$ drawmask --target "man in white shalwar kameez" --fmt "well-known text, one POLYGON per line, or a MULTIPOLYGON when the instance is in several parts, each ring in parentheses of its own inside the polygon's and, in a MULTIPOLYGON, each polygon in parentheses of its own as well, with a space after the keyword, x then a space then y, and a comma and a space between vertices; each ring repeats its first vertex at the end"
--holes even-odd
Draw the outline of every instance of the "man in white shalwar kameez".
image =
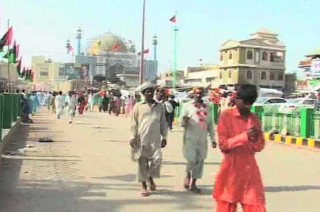
POLYGON ((65 105, 65 99, 62 95, 62 93, 63 92, 59 91, 57 97, 56 95, 55 101, 56 115, 57 119, 61 119, 60 118, 63 112, 63 109, 65 105))
POLYGON ((167 125, 165 117, 164 109, 161 104, 157 103, 153 98, 156 86, 150 83, 146 83, 140 86, 140 92, 144 95, 145 99, 134 106, 132 120, 132 125, 131 129, 132 135, 130 142, 132 149, 132 158, 138 162, 138 181, 142 183, 142 196, 147 196, 150 194, 147 187, 147 181, 149 184, 149 189, 154 192, 156 188, 153 178, 160 178, 160 169, 162 161, 162 153, 161 148, 165 147, 167 142, 167 125))
POLYGON ((184 188, 188 190, 196 193, 200 193, 200 189, 196 186, 196 180, 202 178, 205 158, 207 157, 208 145, 207 137, 209 136, 211 141, 212 147, 216 149, 216 144, 214 136, 214 124, 212 119, 209 113, 210 113, 208 105, 204 103, 202 99, 204 90, 201 88, 195 88, 193 92, 194 96, 193 100, 184 104, 181 112, 179 124, 180 122, 183 128, 184 126, 183 145, 183 155, 187 161, 186 170, 186 176, 184 182, 184 188))
POLYGON ((69 93, 67 97, 66 98, 66 105, 67 107, 66 114, 68 118, 68 120, 70 124, 72 123, 76 108, 77 104, 77 100, 74 94, 70 91, 69 92, 69 93))

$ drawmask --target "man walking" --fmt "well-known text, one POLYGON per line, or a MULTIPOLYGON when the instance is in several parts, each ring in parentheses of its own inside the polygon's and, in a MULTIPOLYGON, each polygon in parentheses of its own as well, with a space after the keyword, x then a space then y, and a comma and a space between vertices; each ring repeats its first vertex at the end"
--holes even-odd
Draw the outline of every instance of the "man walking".
POLYGON ((202 99, 204 92, 203 88, 198 87, 193 89, 194 99, 193 101, 184 104, 181 112, 180 121, 183 128, 184 126, 183 145, 183 155, 187 161, 186 172, 186 176, 184 182, 184 188, 188 190, 196 193, 200 193, 201 191, 196 184, 197 179, 202 178, 204 165, 204 160, 207 158, 208 144, 207 138, 209 134, 211 142, 213 148, 216 148, 216 144, 214 140, 214 124, 212 119, 209 113, 209 107, 204 103, 202 99))
POLYGON ((160 168, 162 161, 162 155, 161 148, 165 148, 167 141, 167 127, 164 110, 161 104, 157 103, 153 98, 156 86, 155 84, 148 83, 144 83, 140 88, 141 93, 144 95, 145 99, 134 106, 132 120, 132 129, 131 127, 132 136, 130 143, 132 150, 132 158, 138 162, 138 181, 142 183, 142 196, 147 196, 150 194, 147 187, 147 181, 149 184, 149 188, 152 192, 156 190, 156 185, 153 179, 160 177, 160 168))
POLYGON ((55 107, 57 120, 58 118, 59 120, 63 112, 63 109, 65 105, 65 100, 63 96, 62 95, 62 91, 59 91, 57 96, 55 98, 55 107))
POLYGON ((264 190, 259 169, 255 159, 255 153, 261 151, 264 147, 265 143, 259 119, 255 115, 250 112, 250 108, 257 98, 258 93, 255 85, 245 84, 247 85, 240 85, 236 90, 235 103, 236 107, 230 109, 224 110, 220 116, 217 128, 219 147, 224 156, 220 169, 217 175, 214 189, 213 196, 217 203, 217 212, 233 212, 237 211, 237 204, 241 203, 244 212, 266 212, 264 190))
POLYGON ((66 112, 69 123, 71 124, 73 120, 73 116, 74 117, 77 104, 77 100, 73 93, 70 90, 66 99, 67 111, 68 112, 66 112))

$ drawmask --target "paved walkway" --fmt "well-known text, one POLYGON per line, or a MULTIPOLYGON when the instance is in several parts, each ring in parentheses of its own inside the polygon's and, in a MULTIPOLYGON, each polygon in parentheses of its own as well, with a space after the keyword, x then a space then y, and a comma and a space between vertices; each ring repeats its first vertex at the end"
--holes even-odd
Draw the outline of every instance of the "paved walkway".
MULTIPOLYGON (((215 206, 211 198, 211 191, 215 176, 221 160, 221 153, 217 149, 209 151, 209 156, 205 165, 204 179, 198 182, 203 191, 201 195, 192 194, 183 190, 181 185, 183 179, 185 162, 181 154, 182 136, 181 128, 176 130, 169 135, 169 144, 164 150, 164 164, 162 170, 163 177, 156 181, 159 189, 155 194, 147 198, 143 198, 139 196, 140 186, 135 180, 136 164, 131 162, 128 143, 129 133, 129 118, 110 116, 106 114, 94 113, 87 113, 82 117, 76 117, 75 122, 69 126, 65 118, 56 121, 53 115, 43 111, 34 117, 35 124, 19 126, 18 131, 13 134, 11 144, 7 149, 8 153, 16 153, 11 155, 5 155, 0 168, 0 212, 73 212, 154 211, 212 211, 215 206), (47 135, 53 139, 54 143, 38 143, 38 139, 47 135)), ((267 206, 268 211, 275 212, 315 212, 320 210, 320 153, 310 150, 291 148, 286 146, 268 143, 265 151, 257 155, 266 188, 267 206)))

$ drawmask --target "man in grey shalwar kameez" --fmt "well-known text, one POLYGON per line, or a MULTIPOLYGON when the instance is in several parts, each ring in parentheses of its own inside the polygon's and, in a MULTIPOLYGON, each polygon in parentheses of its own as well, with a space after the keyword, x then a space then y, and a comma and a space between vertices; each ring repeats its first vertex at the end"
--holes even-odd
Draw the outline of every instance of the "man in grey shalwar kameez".
POLYGON ((196 185, 196 180, 202 178, 205 158, 207 157, 208 145, 207 137, 209 135, 213 148, 216 148, 216 145, 214 135, 214 125, 210 115, 209 107, 203 102, 202 97, 204 92, 202 88, 195 88, 193 92, 194 96, 193 100, 184 104, 181 112, 179 124, 180 122, 183 128, 184 126, 183 145, 183 154, 187 162, 186 171, 186 175, 184 183, 184 188, 193 192, 200 193, 200 189, 196 185))
POLYGON ((148 196, 149 192, 147 188, 147 181, 149 184, 150 191, 156 191, 156 186, 152 178, 160 178, 160 168, 162 160, 162 155, 161 148, 165 147, 167 142, 166 140, 167 136, 167 127, 164 110, 161 104, 157 103, 153 98, 156 86, 150 83, 146 83, 140 86, 140 92, 144 95, 145 99, 134 106, 132 120, 132 129, 131 127, 132 136, 130 143, 132 149, 133 159, 138 162, 138 181, 142 183, 142 196, 148 196))

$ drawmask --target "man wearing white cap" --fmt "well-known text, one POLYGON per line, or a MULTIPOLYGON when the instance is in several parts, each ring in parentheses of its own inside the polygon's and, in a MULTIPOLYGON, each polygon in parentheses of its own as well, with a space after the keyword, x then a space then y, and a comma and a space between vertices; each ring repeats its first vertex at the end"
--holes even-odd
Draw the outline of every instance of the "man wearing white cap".
POLYGON ((134 160, 138 162, 138 181, 142 183, 142 196, 149 196, 149 192, 148 190, 147 183, 148 181, 150 191, 155 191, 156 187, 153 178, 160 178, 160 170, 162 159, 162 155, 161 148, 165 147, 167 142, 167 125, 165 117, 165 112, 163 107, 153 99, 156 85, 148 82, 140 86, 140 90, 145 98, 134 106, 132 120, 132 125, 131 129, 132 135, 130 142, 132 149, 132 156, 134 160))

